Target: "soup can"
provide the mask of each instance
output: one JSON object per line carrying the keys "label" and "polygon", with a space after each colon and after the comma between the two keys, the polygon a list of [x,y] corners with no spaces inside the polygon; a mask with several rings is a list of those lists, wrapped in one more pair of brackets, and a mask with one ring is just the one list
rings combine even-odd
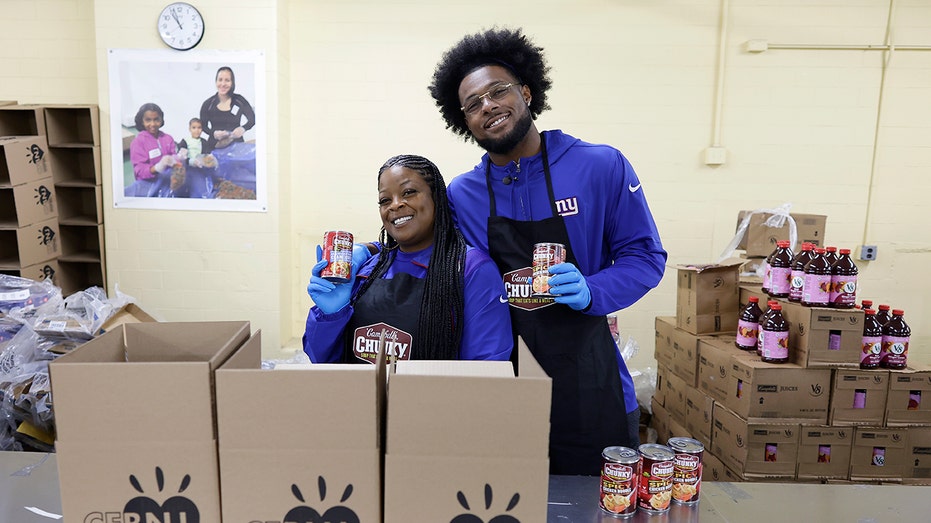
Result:
{"label": "soup can", "polygon": [[549,272],[549,268],[560,263],[565,262],[566,258],[565,245],[557,243],[535,243],[532,259],[533,260],[532,273],[532,294],[535,296],[551,296],[549,282],[550,277]]}
{"label": "soup can", "polygon": [[680,437],[672,437],[666,443],[675,452],[672,492],[672,501],[677,504],[688,505],[698,504],[701,487],[702,463],[704,447],[702,443],[692,438]]}
{"label": "soup can", "polygon": [[667,446],[656,444],[644,444],[639,446],[639,452],[641,456],[641,471],[637,505],[639,509],[651,514],[662,514],[668,511],[671,503],[675,453]]}
{"label": "soup can", "polygon": [[600,507],[603,512],[613,517],[620,518],[628,518],[634,515],[637,509],[637,496],[639,483],[640,465],[640,454],[632,449],[620,446],[606,447],[602,453],[603,461],[600,488]]}
{"label": "soup can", "polygon": [[322,259],[327,261],[327,265],[321,270],[320,276],[326,280],[335,283],[345,283],[350,282],[353,244],[353,236],[350,232],[344,231],[326,231],[324,237]]}

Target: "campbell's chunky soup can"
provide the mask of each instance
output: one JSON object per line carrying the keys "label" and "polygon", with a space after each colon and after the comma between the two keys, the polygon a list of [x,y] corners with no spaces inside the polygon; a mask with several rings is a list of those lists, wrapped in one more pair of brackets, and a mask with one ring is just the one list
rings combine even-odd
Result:
{"label": "campbell's chunky soup can", "polygon": [[322,259],[327,261],[327,265],[321,270],[321,277],[329,281],[336,283],[345,283],[350,281],[353,244],[353,236],[350,232],[342,231],[326,231],[324,237]]}
{"label": "campbell's chunky soup can", "polygon": [[549,268],[560,263],[565,262],[566,258],[565,245],[557,243],[537,243],[534,247],[533,255],[532,278],[532,294],[538,296],[551,296],[549,282],[550,277],[549,272]]}
{"label": "campbell's chunky soup can", "polygon": [[637,497],[639,482],[640,453],[632,449],[620,446],[606,447],[602,453],[603,461],[600,490],[600,507],[605,513],[618,518],[625,518],[633,516],[637,509]]}
{"label": "campbell's chunky soup can", "polygon": [[702,460],[704,448],[703,444],[695,439],[683,437],[673,437],[666,442],[675,454],[674,463],[672,493],[672,501],[677,504],[692,505],[698,503],[701,488]]}
{"label": "campbell's chunky soup can", "polygon": [[639,509],[652,514],[664,513],[668,511],[671,503],[675,453],[667,446],[656,444],[644,444],[639,447],[639,452],[641,456],[641,473],[637,504]]}

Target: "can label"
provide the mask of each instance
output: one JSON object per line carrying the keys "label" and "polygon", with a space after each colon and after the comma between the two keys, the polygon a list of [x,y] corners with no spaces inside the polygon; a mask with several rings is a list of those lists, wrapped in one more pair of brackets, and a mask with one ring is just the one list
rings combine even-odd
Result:
{"label": "can label", "polygon": [[565,262],[566,256],[564,244],[552,243],[537,243],[534,247],[533,256],[532,289],[533,295],[546,296],[551,296],[550,292],[549,278],[550,280],[549,268],[560,263]]}
{"label": "can label", "polygon": [[701,454],[681,453],[677,453],[674,462],[674,469],[672,491],[672,499],[675,503],[690,505],[698,502],[700,492],[702,467]]}
{"label": "can label", "polygon": [[674,464],[672,459],[659,461],[644,456],[642,460],[642,470],[638,501],[638,508],[651,513],[659,513],[668,511],[672,495],[672,481],[674,470]]}
{"label": "can label", "polygon": [[600,508],[609,514],[622,517],[632,516],[637,510],[636,502],[639,467],[638,463],[630,464],[618,463],[605,460],[603,467],[601,477],[600,502]]}
{"label": "can label", "polygon": [[353,236],[350,232],[342,231],[327,231],[324,235],[324,240],[322,258],[327,261],[327,265],[321,270],[321,277],[329,281],[336,283],[344,283],[350,281],[353,243]]}
{"label": "can label", "polygon": [[871,462],[871,465],[876,466],[883,467],[885,458],[885,447],[874,447],[873,450]]}
{"label": "can label", "polygon": [[817,463],[831,463],[831,445],[819,445],[818,452]]}

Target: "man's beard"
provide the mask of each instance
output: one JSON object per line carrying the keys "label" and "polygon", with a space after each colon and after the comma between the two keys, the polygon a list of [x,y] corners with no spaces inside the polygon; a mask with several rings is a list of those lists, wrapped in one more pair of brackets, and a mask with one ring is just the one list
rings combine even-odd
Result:
{"label": "man's beard", "polygon": [[480,139],[476,138],[476,142],[484,149],[490,153],[503,155],[508,153],[518,146],[528,133],[532,125],[532,118],[529,110],[525,110],[509,133],[498,139],[490,138]]}

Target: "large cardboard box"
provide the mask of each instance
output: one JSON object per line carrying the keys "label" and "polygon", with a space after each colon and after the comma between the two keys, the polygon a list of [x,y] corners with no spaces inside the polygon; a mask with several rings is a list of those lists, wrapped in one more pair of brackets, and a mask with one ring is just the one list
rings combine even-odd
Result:
{"label": "large cardboard box", "polygon": [[694,386],[686,383],[674,373],[668,373],[665,377],[665,400],[663,405],[669,413],[670,417],[682,424],[685,424],[686,404],[686,397],[688,389]]}
{"label": "large cardboard box", "polygon": [[668,411],[661,405],[654,398],[651,403],[652,416],[651,417],[650,424],[657,433],[657,442],[666,442],[670,436],[670,428],[669,430],[670,417]]}
{"label": "large cardboard box", "polygon": [[43,106],[32,104],[19,104],[4,101],[0,103],[0,137],[13,136],[46,136],[46,130],[44,112]]}
{"label": "large cardboard box", "polygon": [[885,415],[889,377],[889,370],[859,370],[837,369],[835,373],[831,396],[829,421],[830,425],[842,425],[849,426],[854,425],[881,426]]}
{"label": "large cardboard box", "polygon": [[906,370],[891,370],[889,376],[889,385],[886,403],[885,426],[891,427],[902,426],[931,426],[931,365],[920,364]]}
{"label": "large cardboard box", "polygon": [[47,156],[48,146],[46,140],[43,136],[14,136],[10,137],[0,137],[0,187],[11,187],[51,177],[52,174]]}
{"label": "large cardboard box", "polygon": [[851,427],[832,427],[820,425],[809,425],[803,423],[800,428],[800,440],[797,476],[799,480],[808,479],[826,480],[831,479],[847,479],[849,473],[850,459],[855,430]]}
{"label": "large cardboard box", "polygon": [[855,427],[849,478],[854,481],[867,480],[902,481],[907,467],[906,459],[908,454],[907,450],[908,428],[889,428]]}
{"label": "large cardboard box", "polygon": [[57,218],[54,218],[16,229],[0,229],[0,269],[19,269],[57,258],[61,255],[60,227]]}
{"label": "large cardboard box", "polygon": [[551,395],[551,381],[522,341],[518,340],[518,376],[508,362],[463,361],[443,362],[413,361],[396,362],[389,372],[388,385],[384,493],[384,523],[408,523],[414,521],[450,521],[470,513],[484,522],[501,515],[521,521],[546,521],[549,463],[548,455]]}
{"label": "large cardboard box", "polygon": [[58,214],[58,206],[55,187],[52,178],[48,177],[13,187],[0,187],[0,228],[18,228],[42,221],[56,218]]}
{"label": "large cardboard box", "polygon": [[724,404],[729,392],[728,376],[731,369],[730,359],[741,352],[734,345],[733,341],[728,341],[723,338],[702,338],[699,345],[699,389],[718,401]]}
{"label": "large cardboard box", "polygon": [[677,285],[677,327],[693,334],[706,334],[737,331],[739,268],[743,261],[739,259],[730,259],[717,264],[693,265],[677,265],[678,272]]}
{"label": "large cardboard box", "polygon": [[49,146],[65,147],[82,146],[100,146],[99,114],[98,105],[63,104],[45,105],[44,117],[46,123]]}
{"label": "large cardboard box", "polygon": [[702,482],[720,481],[723,482],[739,482],[744,480],[741,477],[730,469],[719,459],[711,453],[707,446],[702,458]]}
{"label": "large cardboard box", "polygon": [[707,448],[711,448],[711,438],[713,423],[713,408],[715,402],[713,398],[702,392],[697,388],[691,387],[687,389],[686,402],[686,415],[685,426],[691,434],[693,438],[698,440]]}
{"label": "large cardboard box", "polygon": [[666,385],[667,377],[671,372],[661,364],[657,369],[657,374],[656,387],[653,395],[652,400],[658,402],[661,406],[665,404],[665,400],[667,387]]}
{"label": "large cardboard box", "polygon": [[745,478],[764,479],[795,479],[796,469],[799,447],[799,423],[781,423],[775,420],[767,423],[748,422],[719,403],[714,407],[714,425],[712,439],[712,453],[719,457],[723,463]]}
{"label": "large cardboard box", "polygon": [[[103,334],[49,364],[50,368],[57,433],[56,448],[64,521],[169,521],[163,514],[169,514],[172,522],[220,521],[220,501],[213,383],[215,370],[251,335],[249,322],[205,322],[201,323],[149,323],[127,324]],[[262,412],[252,412],[251,422],[261,422]]]}
{"label": "large cardboard box", "polygon": [[381,521],[381,437],[385,384],[384,351],[378,365],[317,364],[279,365],[273,370],[261,369],[261,344],[257,333],[216,372],[216,391],[223,521],[239,522],[266,521]]}
{"label": "large cardboard box", "polygon": [[793,362],[808,367],[859,368],[864,320],[864,312],[859,309],[839,309],[816,307],[808,307],[782,299],[778,299],[783,308],[783,315],[790,324],[789,339],[790,357]]}
{"label": "large cardboard box", "polygon": [[140,307],[134,303],[129,303],[118,310],[105,322],[101,325],[100,334],[114,329],[123,324],[132,323],[157,322],[158,320],[145,311]]}
{"label": "large cardboard box", "polygon": [[[781,227],[770,226],[765,223],[773,214],[745,210],[739,211],[736,230],[738,230],[746,214],[753,212],[746,232],[738,245],[738,249],[745,249],[747,257],[768,256],[776,247],[776,242],[780,240],[789,240],[790,226],[787,219]],[[796,224],[798,246],[803,242],[811,242],[818,246],[823,246],[826,223],[826,215],[790,213]]]}
{"label": "large cardboard box", "polygon": [[50,277],[53,284],[58,285],[56,277],[59,270],[59,265],[57,260],[48,260],[48,261],[20,268],[0,268],[0,273],[31,279],[37,281],[42,281]]}
{"label": "large cardboard box", "polygon": [[763,362],[756,354],[740,352],[731,357],[726,399],[723,404],[746,420],[763,421],[777,418],[790,419],[800,422],[827,424],[832,374],[830,369],[808,369],[792,364],[774,364]]}
{"label": "large cardboard box", "polygon": [[919,485],[931,485],[931,427],[912,427],[908,429],[908,442],[907,451],[905,459],[906,466],[905,471],[905,477],[903,483]]}

